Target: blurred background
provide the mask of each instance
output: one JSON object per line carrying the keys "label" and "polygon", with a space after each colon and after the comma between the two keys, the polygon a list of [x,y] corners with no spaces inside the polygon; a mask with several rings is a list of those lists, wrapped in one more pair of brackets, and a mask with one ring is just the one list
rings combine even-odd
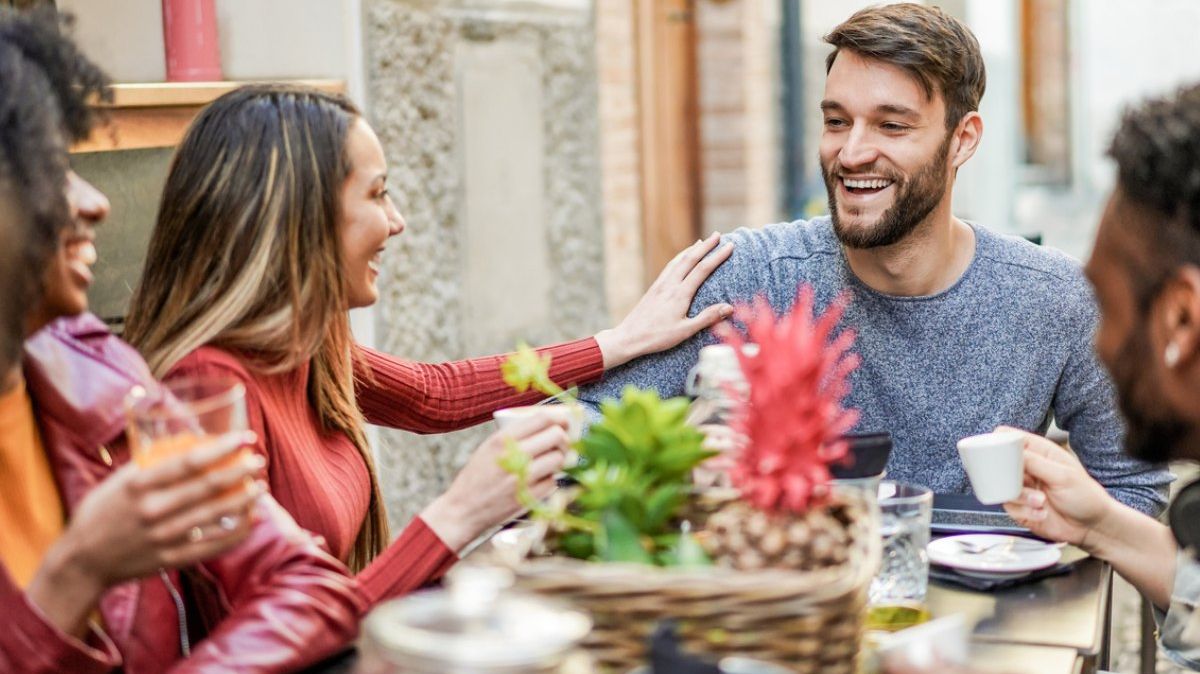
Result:
{"label": "blurred background", "polygon": [[[708,232],[818,215],[827,209],[816,157],[826,47],[820,37],[867,2],[835,0],[58,0],[58,6],[77,15],[76,37],[118,82],[111,127],[75,149],[74,166],[113,198],[113,217],[102,231],[94,308],[117,326],[138,273],[172,148],[198,107],[240,82],[269,79],[302,81],[346,93],[361,106],[383,142],[390,163],[392,192],[409,228],[388,250],[381,303],[354,315],[359,340],[413,359],[441,360],[508,350],[519,338],[542,343],[590,334],[620,319],[674,252]],[[1085,257],[1113,171],[1103,152],[1124,105],[1200,77],[1200,62],[1189,53],[1200,30],[1200,3],[1193,0],[947,0],[936,3],[975,30],[988,65],[988,88],[982,104],[985,132],[981,149],[959,174],[954,211],[962,217]],[[395,521],[406,520],[443,487],[485,428],[437,438],[418,438],[389,431],[375,434],[390,513]],[[201,33],[218,68],[198,78],[167,67],[168,54]],[[164,29],[164,11],[189,12],[198,7],[199,24]]]}

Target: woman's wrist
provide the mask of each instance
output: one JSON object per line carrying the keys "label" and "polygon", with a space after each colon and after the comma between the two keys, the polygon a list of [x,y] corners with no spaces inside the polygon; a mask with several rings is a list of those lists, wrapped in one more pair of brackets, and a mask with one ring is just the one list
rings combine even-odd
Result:
{"label": "woman's wrist", "polygon": [[601,331],[594,336],[602,355],[604,369],[608,370],[622,365],[637,356],[636,345],[630,344],[630,340],[619,327]]}
{"label": "woman's wrist", "polygon": [[475,539],[480,533],[468,509],[461,506],[460,501],[452,496],[449,491],[440,495],[420,513],[421,519],[447,547],[456,552],[460,551]]}
{"label": "woman's wrist", "polygon": [[44,614],[46,618],[63,632],[76,636],[82,636],[86,631],[88,617],[94,610],[107,585],[71,543],[70,538],[65,536],[49,549],[41,565],[26,590],[26,595],[30,602]]}

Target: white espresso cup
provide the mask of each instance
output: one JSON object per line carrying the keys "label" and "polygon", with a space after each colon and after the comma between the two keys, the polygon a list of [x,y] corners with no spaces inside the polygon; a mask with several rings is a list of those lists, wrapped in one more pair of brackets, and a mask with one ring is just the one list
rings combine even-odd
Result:
{"label": "white espresso cup", "polygon": [[957,446],[960,458],[977,498],[981,503],[990,505],[1003,503],[1015,499],[1020,495],[1023,484],[1023,457],[1024,435],[1015,431],[999,431],[969,437],[958,441]]}
{"label": "white espresso cup", "polygon": [[572,406],[566,405],[551,408],[545,405],[529,405],[502,409],[492,412],[498,429],[502,430],[519,420],[544,413],[550,409],[565,409],[570,419],[567,430],[568,437],[572,442],[576,441],[581,437],[584,420],[584,413],[582,408],[577,405]]}

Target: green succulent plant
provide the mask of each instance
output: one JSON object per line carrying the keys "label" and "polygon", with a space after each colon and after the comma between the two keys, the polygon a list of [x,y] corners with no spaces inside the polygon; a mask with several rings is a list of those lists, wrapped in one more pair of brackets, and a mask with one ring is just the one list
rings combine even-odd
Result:
{"label": "green succulent plant", "polygon": [[691,492],[691,469],[716,453],[703,448],[703,435],[685,421],[689,402],[683,398],[662,400],[656,392],[627,387],[619,400],[605,401],[601,406],[602,417],[578,444],[580,462],[566,472],[579,483],[572,510],[579,518],[600,524],[588,541],[576,536],[574,541],[563,540],[564,551],[573,556],[608,561],[632,561],[669,566],[693,564],[708,561],[689,533],[679,531],[678,512]]}
{"label": "green succulent plant", "polygon": [[[620,399],[601,403],[601,417],[575,446],[580,458],[577,464],[566,471],[575,481],[569,502],[551,506],[538,500],[528,491],[528,457],[512,441],[501,461],[502,468],[518,477],[518,498],[534,517],[548,522],[555,534],[558,551],[568,556],[588,560],[634,562],[664,566],[697,566],[711,563],[701,547],[679,519],[679,511],[691,494],[691,470],[717,453],[703,448],[704,435],[686,421],[688,402],[685,398],[662,399],[655,391],[626,387]],[[524,347],[505,363],[506,380],[517,389],[520,383],[546,393],[560,389],[548,380],[550,359]]]}

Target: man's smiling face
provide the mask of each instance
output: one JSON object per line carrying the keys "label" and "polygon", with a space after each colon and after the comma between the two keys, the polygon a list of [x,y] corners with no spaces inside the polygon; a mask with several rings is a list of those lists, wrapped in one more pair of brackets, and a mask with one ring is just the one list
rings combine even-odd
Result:
{"label": "man's smiling face", "polygon": [[860,56],[851,50],[840,51],[827,76],[822,108],[824,124],[819,151],[821,166],[828,193],[834,227],[842,243],[853,248],[871,248],[894,244],[906,237],[948,194],[951,174],[948,156],[952,135],[946,128],[944,102],[939,92],[930,97],[912,74],[897,66]]}

